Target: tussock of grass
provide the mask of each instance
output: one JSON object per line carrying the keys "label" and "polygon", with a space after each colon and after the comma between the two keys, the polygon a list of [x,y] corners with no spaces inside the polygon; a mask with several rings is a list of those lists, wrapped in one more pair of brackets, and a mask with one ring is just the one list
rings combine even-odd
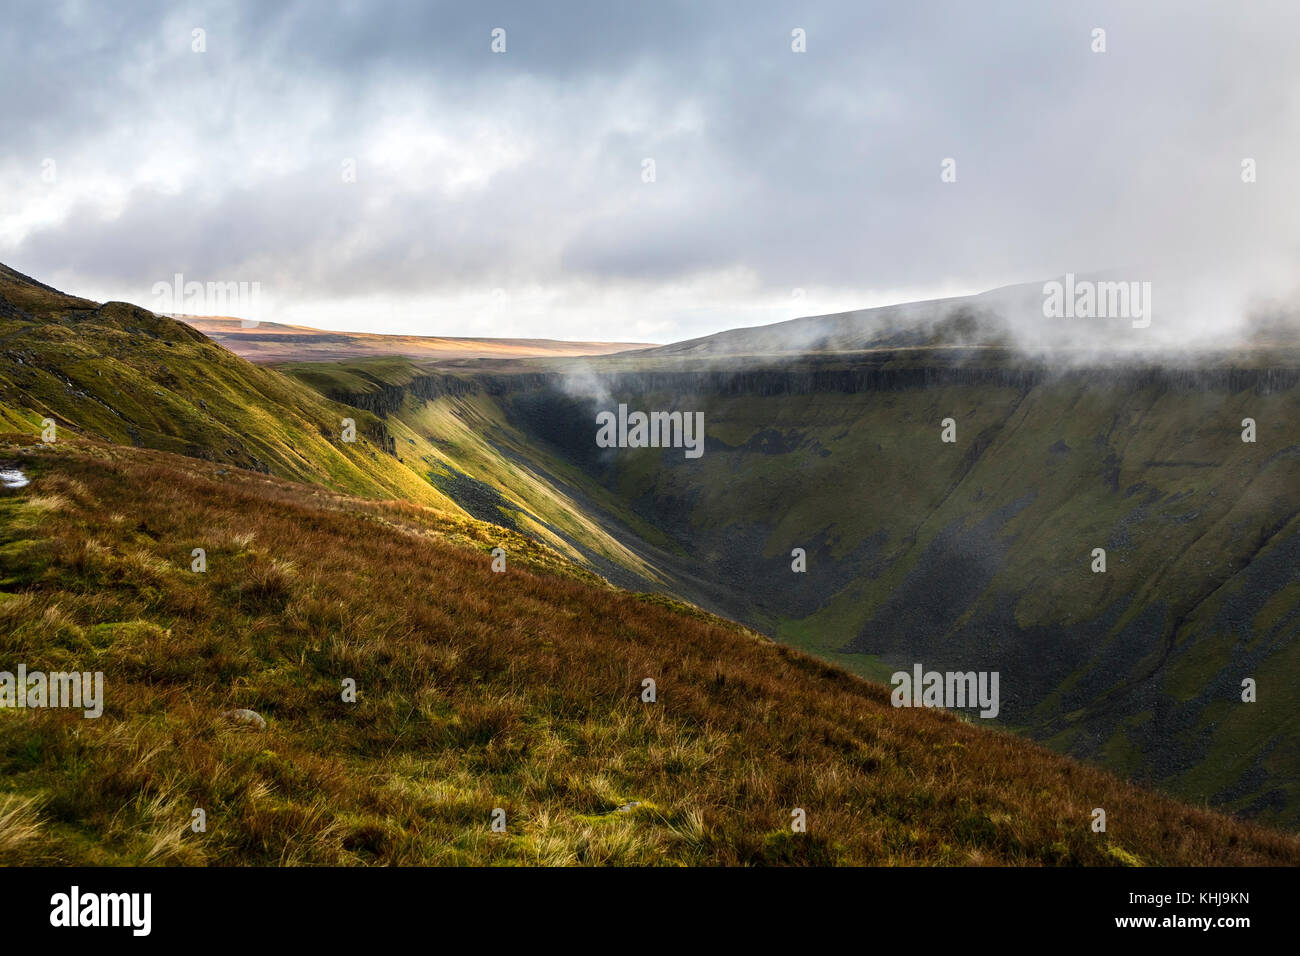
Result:
{"label": "tussock of grass", "polygon": [[8,859],[21,852],[25,853],[29,844],[36,840],[40,834],[40,824],[35,808],[37,801],[34,797],[25,798],[10,794],[0,796],[0,858]]}

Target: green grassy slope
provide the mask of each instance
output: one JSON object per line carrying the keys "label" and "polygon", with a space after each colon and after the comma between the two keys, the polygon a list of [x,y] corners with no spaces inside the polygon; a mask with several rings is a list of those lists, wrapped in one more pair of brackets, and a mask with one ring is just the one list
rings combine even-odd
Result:
{"label": "green grassy slope", "polygon": [[[672,547],[672,541],[582,472],[582,468],[537,440],[527,424],[513,420],[499,397],[486,393],[475,365],[447,374],[441,366],[398,358],[326,363],[287,363],[276,367],[323,394],[379,412],[409,461],[421,462],[431,482],[441,488],[474,516],[526,532],[574,560],[628,586],[667,586],[670,580],[641,549],[641,541]],[[612,516],[629,526],[625,534],[607,527]]]}
{"label": "green grassy slope", "polygon": [[[459,511],[458,507],[389,451],[396,447],[377,416],[328,401],[293,379],[243,360],[181,323],[121,302],[102,305],[64,295],[0,266],[0,429],[38,435],[46,418],[60,428],[117,442],[172,451],[373,497],[397,497]],[[356,422],[356,443],[343,442],[343,418]]]}

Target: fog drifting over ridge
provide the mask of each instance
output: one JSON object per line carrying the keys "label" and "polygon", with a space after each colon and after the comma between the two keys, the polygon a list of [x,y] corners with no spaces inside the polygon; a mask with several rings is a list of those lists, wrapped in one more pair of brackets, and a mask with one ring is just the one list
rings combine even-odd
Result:
{"label": "fog drifting over ridge", "polygon": [[1059,364],[1125,361],[1177,362],[1217,360],[1222,352],[1240,351],[1243,358],[1256,351],[1300,350],[1300,318],[1293,299],[1253,300],[1243,311],[1217,310],[1210,285],[1202,292],[1194,283],[1126,280],[1121,273],[1068,274],[1042,283],[1023,283],[969,296],[949,297],[804,317],[768,325],[729,330],[649,350],[659,356],[800,356],[872,349],[1003,349]]}
{"label": "fog drifting over ridge", "polygon": [[[1285,2],[1039,5],[1034,3],[669,4],[621,7],[604,4],[254,4],[225,7],[16,3],[0,44],[7,136],[0,153],[0,261],[74,293],[153,306],[149,290],[178,273],[199,281],[260,282],[266,319],[329,328],[406,333],[670,341],[794,318],[1097,273],[1153,285],[1153,320],[1138,342],[1170,347],[1245,337],[1253,320],[1291,311],[1300,234],[1289,182],[1300,158],[1299,67],[1292,55],[1300,11]],[[1032,302],[1014,325],[1020,341],[1035,341]],[[491,51],[495,28],[505,29],[506,52]],[[353,159],[357,182],[342,182],[340,165]],[[791,50],[794,29],[806,32],[806,53]],[[1095,28],[1105,29],[1106,52],[1093,52]],[[193,29],[204,29],[205,52],[193,52]],[[955,182],[941,180],[946,158],[955,160]],[[655,181],[643,182],[644,159],[655,160]],[[1254,160],[1255,182],[1242,181],[1245,159]]]}

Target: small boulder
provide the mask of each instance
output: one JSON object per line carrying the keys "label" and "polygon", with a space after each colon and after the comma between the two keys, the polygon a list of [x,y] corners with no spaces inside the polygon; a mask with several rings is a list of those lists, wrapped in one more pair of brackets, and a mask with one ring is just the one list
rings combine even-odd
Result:
{"label": "small boulder", "polygon": [[221,716],[240,726],[259,731],[266,729],[267,724],[264,718],[254,711],[247,709],[236,709],[222,712]]}

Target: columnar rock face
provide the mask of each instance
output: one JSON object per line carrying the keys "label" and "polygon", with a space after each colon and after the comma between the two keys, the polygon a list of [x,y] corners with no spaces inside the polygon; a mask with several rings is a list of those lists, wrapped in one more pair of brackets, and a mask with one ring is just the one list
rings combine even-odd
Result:
{"label": "columnar rock face", "polygon": [[611,394],[678,393],[723,396],[809,395],[827,392],[851,394],[956,386],[984,386],[1024,389],[1055,381],[1076,381],[1122,389],[1157,387],[1178,390],[1239,392],[1252,390],[1263,393],[1300,386],[1300,366],[1213,367],[1136,364],[1065,367],[1030,361],[965,363],[970,354],[955,350],[903,363],[894,355],[886,362],[864,359],[847,366],[843,359],[822,362],[806,361],[793,368],[757,367],[713,368],[685,371],[607,371],[585,368],[583,385],[575,390],[572,372],[544,372],[501,374],[438,373],[417,375],[402,385],[382,384],[364,392],[333,390],[328,397],[383,416],[397,411],[408,397],[423,400],[480,393],[499,396],[533,390],[572,394],[597,390]]}
{"label": "columnar rock face", "polygon": [[419,400],[430,400],[449,395],[461,395],[479,392],[484,388],[484,384],[445,374],[420,375],[401,385],[378,384],[373,390],[362,392],[333,390],[327,395],[332,399],[383,416],[395,413],[409,397]]}
{"label": "columnar rock face", "polygon": [[[431,373],[377,395],[336,397],[418,428],[428,408],[463,418],[502,463],[494,473],[467,465],[466,473],[496,486],[606,574],[625,583],[671,591],[879,679],[918,660],[937,667],[1001,672],[1002,720],[1070,753],[1098,761],[1186,796],[1295,826],[1300,822],[1300,755],[1263,708],[1241,701],[1243,679],[1285,694],[1300,631],[1300,365],[1275,354],[1233,366],[1220,356],[1166,365],[1126,361],[1076,366],[1026,359],[1009,352],[930,350],[804,360],[783,367],[614,360],[519,372]],[[706,453],[692,461],[673,448],[597,448],[595,413],[621,402],[635,408],[704,413]],[[807,572],[791,571],[795,548],[806,551]],[[1094,571],[1094,549],[1105,551],[1105,571]],[[1255,441],[1242,441],[1247,418],[1255,423]],[[555,492],[548,505],[536,496],[538,484]],[[943,420],[952,419],[953,441],[943,442]],[[577,511],[582,525],[560,520]]]}

